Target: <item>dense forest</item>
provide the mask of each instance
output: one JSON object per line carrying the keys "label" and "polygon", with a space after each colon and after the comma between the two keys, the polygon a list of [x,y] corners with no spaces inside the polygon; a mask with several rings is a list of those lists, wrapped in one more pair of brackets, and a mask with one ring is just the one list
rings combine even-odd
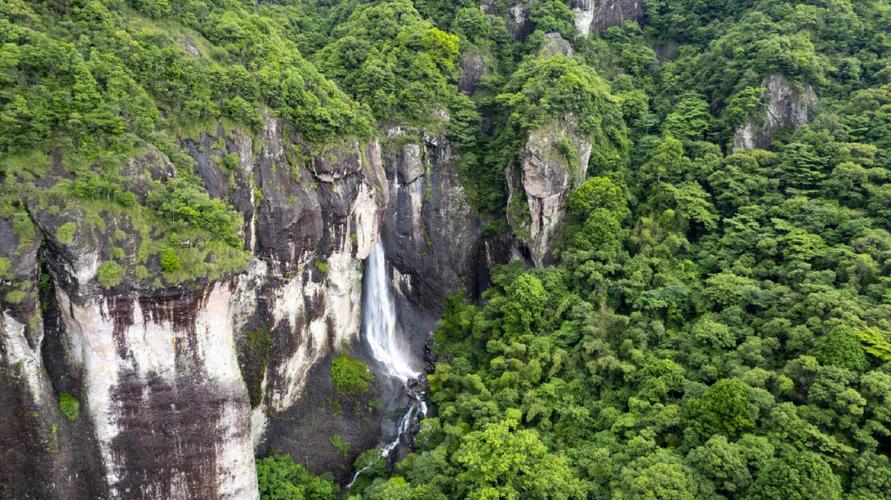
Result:
{"label": "dense forest", "polygon": [[[364,470],[350,489],[311,474],[284,454],[257,460],[262,498],[437,499],[441,498],[754,499],[882,499],[891,496],[891,4],[886,0],[645,0],[642,18],[584,36],[576,32],[576,13],[565,0],[528,0],[525,33],[508,25],[509,0],[490,1],[487,10],[470,0],[182,0],[0,0],[0,217],[10,219],[20,242],[36,234],[26,207],[38,205],[52,214],[78,206],[81,216],[59,227],[57,240],[70,240],[78,224],[103,228],[105,213],[128,218],[130,229],[143,235],[134,260],[120,251],[100,264],[97,278],[105,288],[132,281],[159,288],[232,273],[248,263],[238,211],[207,192],[181,142],[220,122],[258,133],[269,116],[280,117],[295,141],[287,153],[297,161],[338,137],[370,138],[387,125],[402,124],[443,134],[456,146],[461,183],[489,234],[523,236],[523,214],[505,176],[530,134],[554,123],[568,123],[592,146],[585,166],[570,143],[556,146],[583,179],[566,200],[566,221],[543,261],[518,259],[495,269],[481,298],[462,292],[447,299],[432,348],[435,368],[427,377],[432,414],[421,422],[411,454],[393,464],[373,449],[361,455],[353,467]],[[176,165],[179,176],[142,187],[127,175],[127,159],[150,150],[162,151]],[[770,81],[809,101],[806,119],[769,126]],[[9,258],[0,259],[1,289],[7,303],[20,303],[41,293],[30,281],[16,282]],[[232,172],[239,158],[224,155],[218,161]],[[743,145],[746,127],[758,137]]]}

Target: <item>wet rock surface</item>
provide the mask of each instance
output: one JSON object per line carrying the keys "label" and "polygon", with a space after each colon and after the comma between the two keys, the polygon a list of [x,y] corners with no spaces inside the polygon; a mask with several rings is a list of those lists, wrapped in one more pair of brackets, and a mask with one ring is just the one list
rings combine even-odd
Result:
{"label": "wet rock surface", "polygon": [[587,36],[593,32],[602,32],[611,27],[620,25],[628,21],[642,21],[644,14],[644,0],[569,0],[569,7],[576,13],[576,25],[577,33],[581,36]]}
{"label": "wet rock surface", "polygon": [[383,158],[389,186],[390,198],[383,224],[382,237],[386,252],[391,282],[397,300],[398,316],[418,358],[422,356],[424,340],[440,315],[445,297],[463,289],[472,296],[479,293],[480,262],[478,258],[482,243],[482,228],[459,181],[456,165],[456,153],[444,138],[413,133],[400,129],[388,131],[389,140],[384,144]]}
{"label": "wet rock surface", "polygon": [[[457,177],[456,154],[444,137],[396,129],[385,131],[383,143],[344,139],[319,150],[287,138],[279,121],[269,117],[259,135],[216,126],[182,142],[209,194],[233,205],[244,218],[243,235],[251,260],[241,272],[160,289],[149,280],[134,280],[106,290],[95,280],[100,262],[110,259],[113,245],[134,256],[141,242],[128,221],[107,216],[105,232],[79,223],[71,241],[60,242],[56,235],[59,226],[84,218],[75,208],[52,213],[35,206],[30,213],[38,235],[27,249],[21,249],[8,220],[1,219],[0,252],[11,260],[15,276],[1,282],[7,288],[21,281],[48,285],[19,305],[0,300],[0,366],[7,375],[0,382],[0,480],[12,498],[252,498],[257,495],[253,453],[289,452],[313,471],[336,470],[343,481],[356,454],[378,445],[386,429],[381,429],[381,410],[369,406],[371,399],[395,393],[382,386],[363,403],[333,405],[328,368],[332,354],[347,349],[369,360],[359,336],[363,264],[379,237],[387,246],[388,274],[397,302],[399,320],[418,360],[425,359],[424,347],[447,295],[463,289],[476,296],[495,254],[484,250],[481,227]],[[138,200],[145,201],[153,182],[166,182],[180,175],[169,159],[157,149],[150,148],[124,165]],[[80,404],[80,415],[71,422],[58,409],[61,394],[69,394]],[[342,435],[352,450],[345,456],[330,445],[332,435]],[[145,262],[151,275],[161,274],[157,259]],[[121,242],[108,237],[118,229],[130,236]]]}

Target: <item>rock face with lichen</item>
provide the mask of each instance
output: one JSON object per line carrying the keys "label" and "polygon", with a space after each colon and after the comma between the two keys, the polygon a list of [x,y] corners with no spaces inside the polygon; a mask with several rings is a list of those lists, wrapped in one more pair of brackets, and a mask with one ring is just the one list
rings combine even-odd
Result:
{"label": "rock face with lichen", "polygon": [[[5,491],[17,498],[256,498],[254,447],[271,438],[266,429],[299,403],[311,369],[333,351],[358,340],[363,261],[376,241],[387,201],[387,185],[378,144],[344,140],[295,160],[288,155],[289,144],[278,120],[268,119],[260,137],[220,127],[183,141],[209,194],[230,203],[242,214],[247,263],[240,272],[222,272],[172,287],[151,279],[160,274],[159,263],[147,261],[148,278],[101,284],[102,265],[117,248],[131,257],[139,251],[139,233],[123,219],[105,212],[101,226],[81,224],[60,231],[65,223],[84,219],[82,213],[50,212],[36,204],[28,208],[29,220],[17,222],[34,233],[27,241],[6,230],[0,251],[10,263],[3,284],[40,283],[39,294],[5,294],[0,307],[0,364],[7,375],[2,382],[3,441],[0,475]],[[123,167],[135,177],[136,197],[147,195],[138,188],[179,175],[162,152],[151,149]],[[57,402],[64,392],[79,404],[79,414],[72,421],[62,415]],[[221,157],[234,154],[237,161],[227,169],[221,167]],[[37,481],[23,470],[39,470],[46,481]]]}
{"label": "rock face with lichen", "polygon": [[520,247],[520,251],[536,266],[548,265],[553,244],[563,225],[566,197],[584,180],[592,148],[591,142],[577,131],[574,117],[567,117],[536,129],[530,133],[516,163],[507,168],[506,172],[509,191],[508,210],[508,220]]}
{"label": "rock face with lichen", "polygon": [[620,25],[628,21],[640,21],[644,14],[644,0],[569,0],[569,7],[574,11],[576,18],[576,31],[581,36],[587,36],[593,32],[602,32],[610,27]]}
{"label": "rock face with lichen", "polygon": [[395,127],[388,130],[383,145],[383,158],[391,200],[387,208],[382,232],[393,289],[396,293],[399,316],[416,349],[420,348],[440,315],[444,297],[463,289],[473,296],[478,292],[478,278],[481,274],[480,250],[482,243],[481,225],[459,180],[456,164],[457,155],[448,141],[440,135],[432,135],[416,130]]}
{"label": "rock face with lichen", "polygon": [[[224,269],[174,286],[159,279],[164,272],[158,259],[146,259],[143,276],[103,283],[103,264],[118,252],[131,259],[141,251],[141,233],[131,220],[101,211],[101,223],[81,223],[88,215],[73,207],[52,211],[35,202],[19,220],[0,219],[3,297],[0,301],[0,403],[0,482],[14,498],[256,498],[255,454],[274,450],[298,457],[312,456],[307,464],[312,471],[341,470],[361,451],[376,446],[381,412],[358,405],[333,410],[327,367],[334,353],[345,350],[361,354],[360,332],[363,262],[380,237],[388,249],[389,269],[404,324],[419,359],[445,295],[463,289],[475,292],[481,229],[457,176],[455,154],[445,137],[393,127],[378,140],[361,143],[348,137],[320,148],[289,139],[278,119],[268,118],[259,134],[216,126],[181,142],[209,196],[225,201],[240,213],[245,263],[237,270]],[[122,166],[138,201],[144,202],[157,182],[173,182],[181,173],[162,152],[149,146]],[[80,407],[73,420],[63,415],[59,402],[65,394]],[[342,437],[352,450],[345,457],[327,443],[334,434]]]}
{"label": "rock face with lichen", "polygon": [[794,84],[782,75],[774,74],[765,78],[762,83],[764,105],[763,114],[753,116],[736,129],[732,142],[733,150],[762,149],[769,147],[776,132],[785,127],[796,129],[807,123],[813,113],[817,103],[817,95],[810,84]]}

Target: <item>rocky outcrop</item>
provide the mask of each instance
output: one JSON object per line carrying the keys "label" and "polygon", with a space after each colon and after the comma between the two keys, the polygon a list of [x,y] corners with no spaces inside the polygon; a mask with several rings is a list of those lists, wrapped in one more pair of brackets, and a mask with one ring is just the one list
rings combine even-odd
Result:
{"label": "rocky outcrop", "polygon": [[762,81],[763,97],[765,104],[763,114],[750,117],[745,123],[736,129],[732,142],[733,151],[752,149],[764,149],[769,147],[776,133],[781,129],[787,127],[796,129],[808,122],[817,104],[817,96],[810,84],[793,84],[784,75],[772,74]]}
{"label": "rocky outcrop", "polygon": [[463,289],[472,295],[478,292],[482,238],[481,225],[459,180],[457,169],[457,154],[445,137],[397,127],[388,130],[383,147],[383,157],[390,196],[382,232],[393,287],[397,296],[398,315],[417,353],[421,354],[426,336],[432,329],[441,312],[444,297]]}
{"label": "rocky outcrop", "polygon": [[539,55],[546,57],[549,57],[559,55],[566,57],[572,57],[573,53],[573,50],[569,42],[562,38],[562,36],[558,33],[549,33],[544,36],[544,41],[542,46],[539,50]]}
{"label": "rocky outcrop", "polygon": [[577,33],[581,36],[587,36],[592,32],[602,32],[610,27],[620,25],[628,21],[640,21],[644,14],[644,0],[569,0],[569,6],[574,12],[576,16],[576,25]]}
{"label": "rocky outcrop", "polygon": [[547,265],[553,244],[563,225],[566,197],[584,180],[592,147],[591,142],[577,131],[575,118],[570,116],[544,126],[530,133],[517,163],[508,167],[506,174],[509,191],[508,210],[507,217],[522,252],[535,266]]}
{"label": "rocky outcrop", "polygon": [[483,58],[479,53],[469,52],[462,55],[459,61],[460,72],[459,89],[466,94],[472,94],[475,89],[486,72],[486,66]]}

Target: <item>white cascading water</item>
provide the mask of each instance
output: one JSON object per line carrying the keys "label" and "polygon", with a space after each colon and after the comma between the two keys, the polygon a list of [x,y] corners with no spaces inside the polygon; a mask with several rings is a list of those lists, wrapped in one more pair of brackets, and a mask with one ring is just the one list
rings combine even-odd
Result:
{"label": "white cascading water", "polygon": [[[421,419],[426,416],[427,408],[422,393],[412,388],[411,384],[419,377],[420,371],[412,367],[411,358],[407,345],[398,335],[395,305],[387,276],[385,254],[382,242],[378,241],[366,262],[363,304],[363,332],[373,357],[383,368],[388,376],[402,383],[404,393],[411,397],[411,402],[399,422],[394,439],[380,447],[380,457],[388,457],[411,429],[414,419],[420,415]],[[351,487],[359,476],[371,465],[358,469],[347,487]]]}
{"label": "white cascading water", "polygon": [[363,325],[372,356],[386,369],[389,375],[405,382],[418,376],[419,372],[412,368],[407,350],[403,346],[397,335],[395,306],[387,277],[383,244],[379,241],[369,256],[366,265],[365,302],[363,312]]}

